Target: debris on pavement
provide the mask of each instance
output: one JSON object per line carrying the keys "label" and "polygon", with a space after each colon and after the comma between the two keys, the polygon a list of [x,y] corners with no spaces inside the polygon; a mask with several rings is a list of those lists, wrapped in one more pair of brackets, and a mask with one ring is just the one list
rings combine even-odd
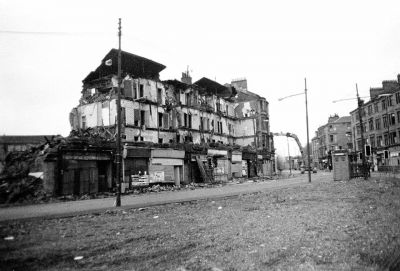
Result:
{"label": "debris on pavement", "polygon": [[83,256],[77,256],[73,258],[75,259],[73,260],[78,261],[83,259]]}

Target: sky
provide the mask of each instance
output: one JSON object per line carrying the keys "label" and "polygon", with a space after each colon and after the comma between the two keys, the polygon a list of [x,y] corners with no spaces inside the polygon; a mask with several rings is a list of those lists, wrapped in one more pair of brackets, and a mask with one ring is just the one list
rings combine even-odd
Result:
{"label": "sky", "polygon": [[[356,108],[356,99],[333,104],[334,100],[356,97],[356,82],[361,96],[369,96],[369,87],[380,87],[383,80],[395,80],[400,72],[400,1],[341,0],[331,1],[298,0],[268,1],[215,1],[175,1],[88,1],[0,0],[0,134],[15,135],[32,134],[60,134],[66,137],[70,132],[69,113],[78,103],[81,93],[83,78],[100,64],[101,60],[111,48],[118,48],[118,18],[122,18],[122,49],[168,66],[160,75],[162,80],[179,79],[188,66],[194,81],[206,76],[223,84],[237,78],[246,77],[249,90],[266,98],[269,103],[271,132],[289,132],[297,134],[304,146],[306,140],[305,96],[301,95],[277,101],[282,97],[304,92],[306,77],[308,94],[309,132],[310,141],[318,127],[326,123],[330,115],[337,114],[344,116]],[[296,144],[290,139],[291,155],[296,154]],[[277,145],[287,145],[286,138],[276,138]]]}

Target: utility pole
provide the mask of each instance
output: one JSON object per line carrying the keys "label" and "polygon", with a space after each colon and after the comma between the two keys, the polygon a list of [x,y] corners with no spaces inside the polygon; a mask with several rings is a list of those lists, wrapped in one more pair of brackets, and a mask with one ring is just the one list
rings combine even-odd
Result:
{"label": "utility pole", "polygon": [[290,174],[291,176],[292,172],[291,168],[292,170],[291,163],[290,150],[288,137],[285,138],[287,138],[287,142],[288,156],[289,166]]}
{"label": "utility pole", "polygon": [[306,114],[306,118],[307,136],[307,149],[308,167],[308,175],[309,183],[311,183],[311,172],[310,155],[309,138],[309,130],[308,113],[308,109],[307,92],[307,87],[306,78],[304,79],[305,83],[305,96]]}
{"label": "utility pole", "polygon": [[119,18],[118,36],[119,40],[118,59],[118,66],[117,79],[118,83],[117,90],[117,125],[116,152],[116,168],[117,186],[117,190],[116,207],[120,207],[121,205],[121,18]]}
{"label": "utility pole", "polygon": [[358,91],[358,87],[356,83],[356,87],[358,106],[358,111],[360,123],[361,142],[362,163],[362,173],[364,177],[365,180],[367,180],[368,176],[366,165],[365,152],[365,147],[364,149],[365,144],[364,135],[364,131],[362,119],[362,111],[363,101],[360,99]]}

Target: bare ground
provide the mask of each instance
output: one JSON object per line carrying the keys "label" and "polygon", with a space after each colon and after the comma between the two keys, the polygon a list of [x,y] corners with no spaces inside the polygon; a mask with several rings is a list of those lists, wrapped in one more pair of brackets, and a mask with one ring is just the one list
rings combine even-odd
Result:
{"label": "bare ground", "polygon": [[[368,180],[355,179],[349,182],[333,182],[313,183],[295,187],[233,197],[212,201],[208,200],[177,204],[172,204],[144,209],[114,210],[95,214],[54,219],[6,222],[0,224],[0,270],[7,270],[207,270],[379,270],[389,266],[400,247],[400,180]],[[83,256],[82,260],[73,260],[77,256]],[[11,235],[15,240],[4,240]]]}

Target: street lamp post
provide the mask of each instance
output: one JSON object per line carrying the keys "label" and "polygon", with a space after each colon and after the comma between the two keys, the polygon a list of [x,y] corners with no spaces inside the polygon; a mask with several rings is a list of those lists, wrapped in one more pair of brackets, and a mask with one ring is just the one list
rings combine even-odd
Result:
{"label": "street lamp post", "polygon": [[308,166],[307,164],[308,174],[308,179],[311,184],[311,171],[310,156],[309,137],[309,131],[308,112],[308,107],[307,92],[307,88],[306,77],[304,80],[305,84],[305,88],[304,92],[299,93],[291,95],[278,99],[278,101],[282,101],[284,99],[295,96],[302,95],[304,94],[305,95],[305,99],[306,117],[306,121],[307,139],[307,160]]}

